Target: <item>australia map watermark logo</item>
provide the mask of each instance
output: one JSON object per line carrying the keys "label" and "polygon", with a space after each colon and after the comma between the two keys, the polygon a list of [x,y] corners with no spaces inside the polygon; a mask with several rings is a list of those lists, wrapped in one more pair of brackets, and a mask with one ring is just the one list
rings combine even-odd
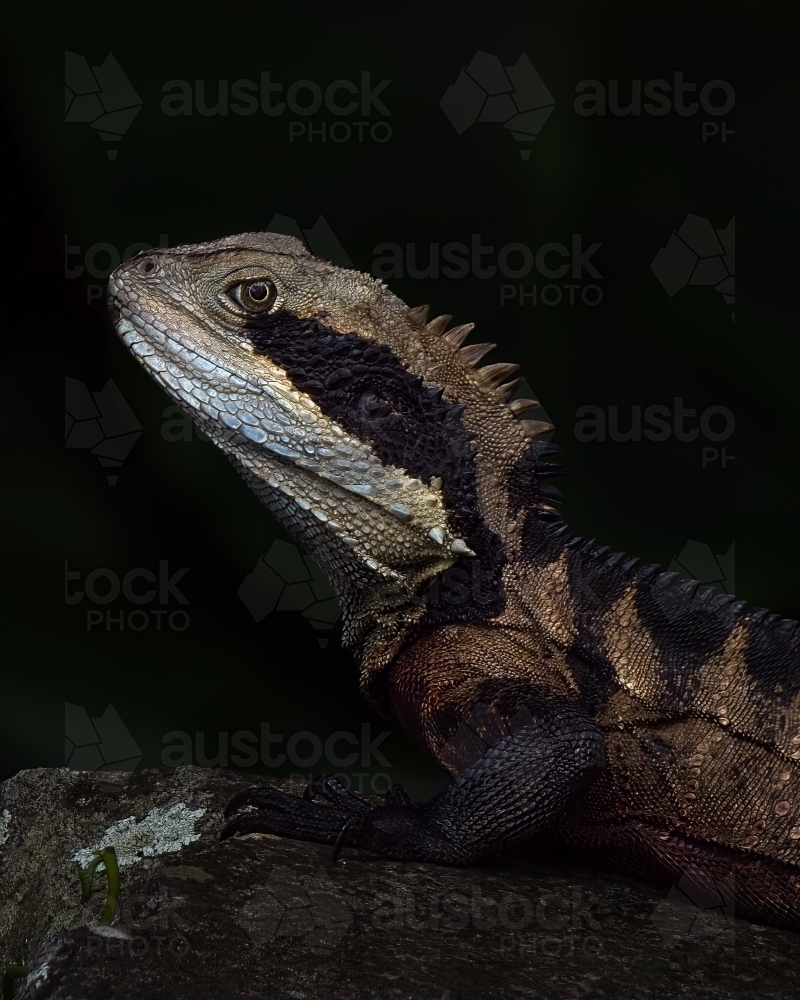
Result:
{"label": "australia map watermark logo", "polygon": [[702,948],[707,958],[716,956],[725,960],[726,972],[736,972],[731,965],[735,952],[735,876],[733,872],[723,879],[714,879],[698,868],[690,866],[672,887],[667,897],[657,905],[651,916],[651,921],[668,948],[673,949],[680,944],[687,944]]}
{"label": "australia map watermark logo", "polygon": [[666,246],[659,250],[651,265],[651,269],[670,297],[689,285],[714,287],[722,296],[725,303],[733,307],[735,303],[735,215],[724,229],[714,229],[707,218],[689,214],[678,230],[674,231]]}
{"label": "australia map watermark logo", "polygon": [[[83,381],[65,377],[65,448],[87,449],[98,458],[101,465],[108,468],[120,468],[143,431],[141,425],[114,382],[110,378],[102,390],[91,392]],[[110,473],[107,477],[109,485],[115,485],[119,476]]]}
{"label": "australia map watermark logo", "polygon": [[[257,624],[274,611],[300,611],[316,631],[329,632],[341,616],[341,610],[332,587],[322,570],[310,556],[302,555],[293,543],[275,540],[266,555],[259,559],[252,573],[246,576],[237,593]],[[318,637],[320,648],[325,648],[330,640],[324,634]]]}
{"label": "australia map watermark logo", "polygon": [[682,576],[710,585],[720,593],[731,595],[735,594],[735,542],[733,542],[726,553],[714,555],[710,545],[689,539],[679,554],[673,559],[668,568],[670,572],[677,572]]}
{"label": "australia map watermark logo", "polygon": [[267,228],[267,232],[285,235],[294,237],[301,241],[314,256],[327,260],[339,267],[352,268],[353,264],[324,216],[320,215],[312,228],[302,230],[295,219],[284,215],[274,214]]}
{"label": "australia map watermark logo", "polygon": [[113,54],[109,53],[100,66],[90,66],[85,56],[65,51],[65,121],[70,124],[75,123],[87,124],[96,131],[102,141],[108,144],[106,152],[110,160],[116,159],[118,151],[117,145],[127,131],[142,106],[141,100]]}
{"label": "australia map watermark logo", "polygon": [[90,718],[85,708],[65,702],[65,766],[75,770],[103,771],[110,770],[133,771],[141,760],[142,752],[113,706],[109,704],[101,716]]}
{"label": "australia map watermark logo", "polygon": [[[699,584],[709,586],[720,595],[727,595],[732,598],[735,594],[735,540],[725,553],[714,554],[709,544],[690,539],[686,543],[679,554],[672,559],[667,572],[690,581],[695,581]],[[685,591],[672,586],[654,589],[654,596],[667,618],[674,621],[690,611],[692,606]]]}
{"label": "australia map watermark logo", "polygon": [[330,956],[353,922],[352,911],[324,869],[320,867],[315,875],[301,875],[287,866],[276,866],[264,886],[259,887],[238,912],[237,921],[257,947],[268,944],[274,938],[293,938],[315,955]]}
{"label": "australia map watermark logo", "polygon": [[[449,86],[439,105],[459,135],[476,123],[501,123],[519,143],[533,143],[555,106],[555,100],[525,53],[521,55],[514,65],[504,67],[497,56],[479,51],[466,68],[462,69],[455,83]],[[530,144],[520,148],[521,159],[530,159]]]}

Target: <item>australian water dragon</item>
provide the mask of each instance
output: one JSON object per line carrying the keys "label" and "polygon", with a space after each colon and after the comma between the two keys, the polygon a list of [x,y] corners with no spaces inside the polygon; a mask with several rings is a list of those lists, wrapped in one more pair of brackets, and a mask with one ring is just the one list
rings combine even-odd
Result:
{"label": "australian water dragon", "polygon": [[[449,327],[449,315],[427,321],[426,307],[409,308],[376,279],[314,258],[295,238],[269,234],[245,234],[203,244],[145,251],[119,267],[109,281],[109,307],[121,338],[153,377],[222,448],[269,510],[327,571],[342,605],[344,642],[354,650],[367,702],[395,715],[427,752],[453,776],[450,784],[425,805],[415,805],[396,784],[377,808],[323,777],[301,798],[262,786],[235,798],[224,835],[257,830],[327,843],[372,849],[390,858],[465,865],[543,832],[627,872],[670,883],[689,870],[700,884],[734,886],[737,913],[800,930],[800,630],[793,623],[574,536],[552,505],[561,498],[550,479],[565,470],[547,460],[560,449],[541,438],[550,425],[520,418],[533,401],[513,400],[515,364],[478,365],[493,344],[464,345],[473,325]],[[442,579],[470,579],[459,600],[435,600]]]}

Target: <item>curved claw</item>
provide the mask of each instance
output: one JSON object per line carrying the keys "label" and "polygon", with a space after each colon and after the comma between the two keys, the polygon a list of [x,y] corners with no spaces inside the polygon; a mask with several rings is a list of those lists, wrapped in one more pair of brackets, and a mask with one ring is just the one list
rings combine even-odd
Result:
{"label": "curved claw", "polygon": [[251,799],[256,789],[250,788],[241,791],[231,798],[225,807],[223,815],[228,818],[232,813],[241,808],[248,805],[256,805]]}
{"label": "curved claw", "polygon": [[236,817],[228,823],[224,827],[220,834],[219,839],[221,841],[225,840],[241,832],[242,823],[241,822],[246,814],[241,815]]}
{"label": "curved claw", "polygon": [[393,783],[387,789],[384,795],[386,804],[401,807],[406,807],[414,805],[404,786],[399,783]]}
{"label": "curved claw", "polygon": [[239,810],[222,830],[221,840],[248,833],[266,833],[274,835],[331,844],[335,843],[338,833],[351,814],[353,810],[314,802],[266,785],[244,790],[232,798],[225,810],[226,817]]}
{"label": "curved claw", "polygon": [[319,775],[309,781],[303,792],[303,798],[308,801],[311,801],[318,792],[320,783],[324,781],[325,777],[324,775]]}
{"label": "curved claw", "polygon": [[349,833],[361,826],[361,816],[354,815],[347,818],[338,835],[332,851],[332,860],[335,862],[338,858],[346,842]]}
{"label": "curved claw", "polygon": [[234,837],[238,834],[243,833],[252,833],[256,831],[246,829],[250,824],[245,822],[251,813],[241,813],[241,815],[235,817],[222,828],[222,832],[219,836],[219,840],[226,840],[230,837]]}
{"label": "curved claw", "polygon": [[297,797],[266,785],[252,787],[241,791],[234,796],[225,807],[224,814],[227,818],[236,810],[248,805],[260,808],[266,807],[288,809],[297,803]]}
{"label": "curved claw", "polygon": [[280,836],[297,837],[304,839],[320,840],[324,843],[333,841],[333,831],[318,828],[313,822],[304,828],[301,817],[285,812],[270,813],[265,810],[254,810],[241,813],[228,822],[220,833],[220,842],[232,837],[252,833],[266,833]]}

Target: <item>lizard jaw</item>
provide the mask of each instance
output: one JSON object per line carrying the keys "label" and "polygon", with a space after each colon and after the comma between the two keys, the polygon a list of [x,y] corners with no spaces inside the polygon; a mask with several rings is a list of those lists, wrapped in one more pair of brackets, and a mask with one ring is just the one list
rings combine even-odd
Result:
{"label": "lizard jaw", "polygon": [[[439,484],[426,485],[399,468],[384,466],[366,443],[350,435],[323,413],[311,398],[295,390],[283,370],[262,358],[254,358],[205,329],[195,316],[171,308],[171,323],[154,319],[140,287],[131,297],[122,277],[116,272],[109,281],[109,298],[120,338],[154,378],[242,469],[248,479],[260,481],[259,495],[280,519],[288,498],[295,508],[290,531],[298,535],[298,519],[306,511],[328,534],[332,533],[362,563],[385,579],[401,584],[402,591],[417,592],[421,583],[450,567],[468,548],[449,528]],[[265,487],[276,494],[273,504],[261,493]]]}

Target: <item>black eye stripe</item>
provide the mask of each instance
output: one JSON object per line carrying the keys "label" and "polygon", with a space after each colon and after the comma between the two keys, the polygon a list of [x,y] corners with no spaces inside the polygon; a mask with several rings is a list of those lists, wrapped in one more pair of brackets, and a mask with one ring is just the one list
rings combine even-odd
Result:
{"label": "black eye stripe", "polygon": [[479,576],[474,605],[470,598],[458,606],[440,607],[437,612],[455,616],[487,618],[499,614],[504,603],[499,577],[505,560],[501,539],[486,528],[478,511],[476,465],[470,437],[461,420],[462,407],[423,385],[421,378],[408,371],[389,347],[354,334],[342,334],[315,320],[302,320],[278,310],[263,327],[250,329],[247,334],[257,353],[267,356],[286,371],[296,388],[310,396],[328,416],[353,435],[369,443],[384,464],[405,468],[409,474],[428,484],[433,476],[441,477],[444,499],[455,531],[477,555],[459,560],[471,576]]}

